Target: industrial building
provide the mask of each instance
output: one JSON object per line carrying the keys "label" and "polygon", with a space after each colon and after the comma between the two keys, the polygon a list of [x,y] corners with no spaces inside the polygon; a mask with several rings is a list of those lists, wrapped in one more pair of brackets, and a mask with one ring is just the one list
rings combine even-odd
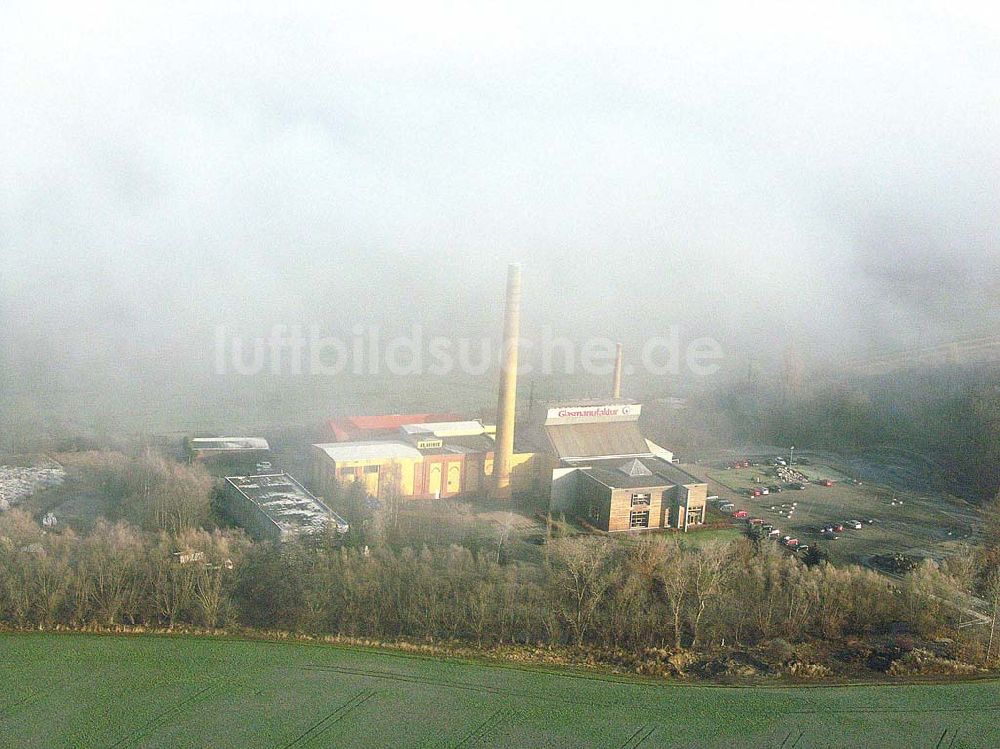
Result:
{"label": "industrial building", "polygon": [[334,442],[362,441],[392,439],[401,427],[405,425],[425,424],[431,422],[447,422],[460,420],[461,416],[451,413],[438,414],[426,413],[418,414],[398,414],[371,416],[353,416],[327,421],[327,427]]}
{"label": "industrial building", "polygon": [[310,535],[332,528],[341,533],[346,533],[349,529],[347,522],[290,476],[282,473],[226,477],[226,510],[239,525],[255,538],[276,541],[286,541],[305,535]]}
{"label": "industrial building", "polygon": [[672,463],[672,453],[644,438],[639,428],[641,404],[628,400],[619,399],[606,401],[588,401],[550,405],[546,412],[542,430],[559,465],[552,470],[550,510],[578,517],[606,532],[664,528],[686,529],[704,523],[707,485]]}
{"label": "industrial building", "polygon": [[269,464],[271,455],[269,443],[266,439],[255,437],[197,437],[185,439],[184,449],[190,461],[203,463],[215,476],[224,476],[228,474],[247,474],[255,472],[258,463]]}
{"label": "industrial building", "polygon": [[[403,497],[415,499],[440,499],[465,494],[481,494],[489,492],[495,452],[494,429],[478,420],[401,424],[390,439],[313,444],[313,483],[321,493],[331,497],[345,482],[362,482],[370,496],[382,498],[393,492]],[[513,484],[520,491],[536,490],[544,485],[550,465],[545,456],[534,453],[518,453],[511,457]]]}
{"label": "industrial building", "polygon": [[436,499],[474,493],[508,500],[513,493],[530,492],[549,497],[550,510],[581,518],[606,532],[669,528],[684,529],[704,523],[707,485],[674,465],[672,453],[644,438],[638,426],[641,404],[621,398],[623,351],[618,345],[609,399],[550,404],[542,421],[528,424],[515,435],[516,395],[521,287],[520,267],[511,265],[507,281],[502,355],[495,427],[474,419],[438,418],[431,414],[354,417],[328,423],[335,442],[313,445],[313,479],[320,492],[331,497],[347,482],[361,482],[369,495],[380,499],[391,493],[412,499]]}

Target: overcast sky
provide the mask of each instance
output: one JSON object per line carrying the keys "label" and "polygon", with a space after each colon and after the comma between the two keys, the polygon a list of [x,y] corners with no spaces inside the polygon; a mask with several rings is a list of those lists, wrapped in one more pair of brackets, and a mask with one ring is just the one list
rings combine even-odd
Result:
{"label": "overcast sky", "polygon": [[500,327],[494,309],[508,260],[525,266],[525,323],[637,340],[679,323],[690,336],[714,335],[731,349],[801,340],[815,348],[863,350],[976,332],[999,320],[1000,14],[983,2],[543,3],[317,3],[287,10],[284,3],[45,3],[10,0],[0,5],[0,313],[16,367],[49,366],[80,376],[101,363],[176,361],[178,373],[211,368],[211,333],[220,324],[254,331],[278,322],[345,326],[370,321],[478,333]]}

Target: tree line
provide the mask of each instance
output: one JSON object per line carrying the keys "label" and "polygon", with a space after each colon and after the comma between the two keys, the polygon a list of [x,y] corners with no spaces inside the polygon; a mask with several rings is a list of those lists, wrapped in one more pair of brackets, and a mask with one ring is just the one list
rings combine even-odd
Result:
{"label": "tree line", "polygon": [[26,512],[14,510],[0,516],[0,623],[20,627],[137,625],[168,628],[184,625],[209,628],[247,627],[384,640],[459,641],[482,647],[502,644],[557,645],[639,651],[654,648],[701,651],[727,646],[754,646],[778,638],[792,643],[866,637],[903,622],[916,637],[983,637],[986,629],[960,630],[961,607],[956,604],[974,582],[974,565],[926,562],[899,581],[859,567],[809,566],[771,544],[757,544],[750,539],[687,546],[674,536],[552,538],[543,548],[540,562],[498,560],[495,552],[454,545],[437,547],[345,546],[334,537],[315,537],[285,544],[251,543],[240,531],[185,529],[177,533],[145,531],[125,521],[99,521],[89,534],[44,531]]}
{"label": "tree line", "polygon": [[[904,631],[922,639],[952,639],[972,659],[985,660],[1000,653],[1000,499],[987,508],[977,548],[940,563],[927,559],[906,575],[889,577],[859,566],[834,567],[816,552],[802,559],[751,535],[734,541],[697,543],[698,534],[561,535],[553,522],[540,546],[521,544],[516,554],[494,544],[433,542],[427,534],[413,534],[400,521],[401,503],[390,497],[376,507],[355,484],[344,487],[335,499],[352,524],[348,537],[321,534],[282,544],[253,542],[239,529],[227,526],[212,498],[218,487],[202,467],[176,463],[149,452],[132,458],[116,453],[92,453],[85,459],[90,486],[107,498],[105,515],[88,532],[41,527],[29,513],[17,509],[0,514],[0,624],[16,627],[140,626],[161,628],[254,629],[388,641],[453,641],[481,648],[501,645],[562,646],[599,652],[708,652],[724,648],[754,648],[773,641],[808,643],[872,639],[887,632]],[[973,607],[979,610],[980,625],[967,627]]]}

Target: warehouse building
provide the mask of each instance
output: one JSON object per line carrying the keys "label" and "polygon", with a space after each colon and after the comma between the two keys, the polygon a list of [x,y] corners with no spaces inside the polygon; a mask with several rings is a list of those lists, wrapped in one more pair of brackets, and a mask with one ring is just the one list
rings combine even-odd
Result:
{"label": "warehouse building", "polygon": [[347,522],[328,507],[324,502],[313,495],[287,473],[237,476],[226,477],[226,510],[236,522],[254,538],[283,542],[305,535],[315,534],[331,528],[340,533],[346,533],[349,529]]}

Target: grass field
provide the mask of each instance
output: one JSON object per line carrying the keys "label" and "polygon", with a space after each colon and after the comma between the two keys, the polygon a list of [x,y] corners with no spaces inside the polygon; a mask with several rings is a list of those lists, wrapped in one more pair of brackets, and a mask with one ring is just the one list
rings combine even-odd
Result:
{"label": "grass field", "polygon": [[702,546],[714,542],[727,543],[735,540],[743,534],[740,528],[709,528],[707,529],[697,529],[684,533],[677,534],[677,537],[681,544],[687,546]]}
{"label": "grass field", "polygon": [[0,747],[298,747],[765,747],[806,749],[810,747],[996,747],[1000,741],[1000,683],[984,681],[952,684],[837,687],[722,687],[661,684],[573,672],[506,667],[314,644],[187,638],[25,634],[0,636]]}

